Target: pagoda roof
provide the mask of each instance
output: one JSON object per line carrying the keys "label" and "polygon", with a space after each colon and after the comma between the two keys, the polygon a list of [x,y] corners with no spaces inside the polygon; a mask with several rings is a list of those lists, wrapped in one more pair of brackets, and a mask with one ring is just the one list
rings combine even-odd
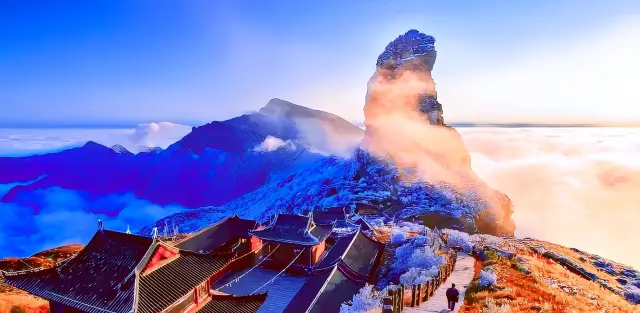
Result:
{"label": "pagoda roof", "polygon": [[42,298],[60,303],[83,312],[94,313],[126,313],[131,311],[133,307],[135,289],[134,285],[135,278],[134,271],[152,245],[152,238],[106,230],[98,230],[87,245],[74,257],[56,268],[19,274],[5,275],[5,282],[10,285]]}
{"label": "pagoda roof", "polygon": [[370,239],[361,230],[339,238],[316,267],[314,274],[301,288],[297,295],[291,301],[284,312],[289,313],[310,312],[314,313],[327,312],[338,312],[342,303],[351,299],[364,285],[371,272],[375,270],[375,262],[379,255],[383,252],[384,244]]}
{"label": "pagoda roof", "polygon": [[313,246],[318,244],[325,240],[331,233],[336,223],[328,225],[315,225],[312,220],[312,215],[305,216],[301,215],[294,215],[280,214],[275,216],[275,221],[269,226],[262,230],[255,230],[251,232],[254,236],[266,241],[289,244],[293,244],[309,246]]}
{"label": "pagoda roof", "polygon": [[374,268],[375,259],[384,251],[385,244],[374,240],[361,231],[359,231],[342,259],[345,264],[350,268],[365,277],[369,277]]}
{"label": "pagoda roof", "polygon": [[332,272],[332,273],[317,295],[310,307],[305,312],[313,313],[336,312],[340,311],[341,304],[352,299],[354,295],[358,293],[361,288],[365,286],[365,283],[352,280],[349,276],[345,275],[338,265]]}
{"label": "pagoda roof", "polygon": [[317,210],[313,211],[313,222],[317,225],[322,225],[331,224],[335,222],[337,228],[350,227],[357,226],[347,220],[347,215],[344,208],[340,207],[331,208],[324,210]]}
{"label": "pagoda roof", "polygon": [[365,283],[351,279],[349,276],[344,274],[340,266],[334,264],[330,269],[312,277],[301,288],[282,313],[310,313],[339,312],[341,304],[352,299],[352,298],[361,288],[365,286]]}
{"label": "pagoda roof", "polygon": [[195,312],[200,313],[256,313],[264,303],[267,297],[267,292],[260,294],[243,296],[225,295],[212,295],[211,300]]}
{"label": "pagoda roof", "polygon": [[179,242],[176,246],[183,250],[189,250],[199,252],[210,252],[220,250],[223,246],[239,239],[246,239],[250,238],[249,232],[257,227],[257,222],[253,220],[243,219],[234,214],[226,218],[219,222],[207,227]]}
{"label": "pagoda roof", "polygon": [[[234,255],[230,253],[226,254],[218,254],[198,253],[186,250],[178,250],[178,256],[166,263],[148,272],[139,274],[138,293],[136,312],[147,313],[155,313],[160,312],[190,292],[197,286],[203,283],[210,277],[232,262]],[[158,242],[158,246],[164,244]]]}
{"label": "pagoda roof", "polygon": [[337,237],[336,241],[329,249],[320,261],[315,267],[319,269],[326,268],[335,265],[338,261],[342,260],[344,256],[351,246],[359,231],[357,231],[338,238]]}

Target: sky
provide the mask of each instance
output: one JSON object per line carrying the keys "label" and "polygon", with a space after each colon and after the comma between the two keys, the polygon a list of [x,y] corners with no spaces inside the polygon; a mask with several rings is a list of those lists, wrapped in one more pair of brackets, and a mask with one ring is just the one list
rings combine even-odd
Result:
{"label": "sky", "polygon": [[412,28],[435,36],[438,59],[433,73],[447,122],[500,123],[640,123],[640,93],[636,92],[640,67],[640,1],[549,0],[531,1],[400,1],[367,0],[177,1],[160,0],[56,1],[1,0],[0,7],[0,127],[56,125],[134,125],[139,123],[167,121],[194,125],[229,118],[258,109],[275,97],[334,113],[354,122],[361,121],[367,82],[375,69],[375,61],[388,42]]}

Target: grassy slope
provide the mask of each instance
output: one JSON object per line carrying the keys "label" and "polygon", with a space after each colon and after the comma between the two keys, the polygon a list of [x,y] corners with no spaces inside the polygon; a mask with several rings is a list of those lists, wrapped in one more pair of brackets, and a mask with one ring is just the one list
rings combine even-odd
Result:
{"label": "grassy slope", "polygon": [[[640,312],[640,306],[634,305],[617,295],[601,287],[598,283],[587,280],[569,271],[562,266],[535,252],[528,248],[519,240],[511,239],[504,242],[505,248],[516,252],[516,258],[520,257],[525,260],[524,265],[529,268],[530,274],[525,273],[517,269],[507,258],[491,258],[485,263],[492,264],[498,275],[498,281],[496,287],[489,290],[478,290],[478,288],[468,293],[465,303],[460,312],[470,313],[491,312],[486,308],[482,309],[487,298],[494,298],[497,304],[509,304],[511,312],[563,312],[605,312],[609,313],[618,312],[632,313]],[[614,287],[620,286],[615,277],[597,268],[581,253],[565,247],[541,241],[532,241],[537,244],[562,255],[581,265],[590,272],[595,273]],[[622,265],[614,263],[615,268],[619,269]],[[550,279],[556,284],[549,284]]]}
{"label": "grassy slope", "polygon": [[[0,261],[0,270],[9,271],[18,271],[31,268],[48,267],[54,266],[55,262],[63,260],[69,257],[81,249],[82,245],[75,245],[64,246],[44,251],[27,258],[7,258]],[[42,313],[49,312],[48,302],[38,297],[32,296],[25,292],[7,285],[0,280],[0,313],[9,313],[14,306],[21,307],[25,313]]]}

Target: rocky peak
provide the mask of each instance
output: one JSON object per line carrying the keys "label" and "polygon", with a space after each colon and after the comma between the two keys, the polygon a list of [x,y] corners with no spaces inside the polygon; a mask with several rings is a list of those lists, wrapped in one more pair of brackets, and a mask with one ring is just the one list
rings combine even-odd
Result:
{"label": "rocky peak", "polygon": [[377,107],[383,107],[387,110],[394,110],[388,104],[380,103],[383,98],[377,95],[381,93],[389,94],[390,91],[406,99],[400,101],[397,95],[393,100],[394,104],[398,102],[405,104],[401,109],[408,107],[410,111],[418,112],[432,125],[445,126],[442,106],[437,100],[437,94],[434,81],[431,74],[436,60],[437,52],[435,48],[435,38],[413,29],[401,35],[389,43],[377,59],[376,72],[371,79],[367,94],[367,103],[365,107],[365,119],[375,118]]}
{"label": "rocky peak", "polygon": [[123,146],[118,144],[115,145],[114,144],[111,148],[113,151],[119,154],[133,154]]}
{"label": "rocky peak", "polygon": [[435,48],[435,37],[421,33],[418,30],[412,29],[401,35],[387,45],[378,58],[376,66],[378,67],[395,68],[406,61],[419,57],[429,61],[424,63],[428,66],[428,70],[431,71],[435,62],[436,51]]}
{"label": "rocky peak", "polygon": [[[445,124],[442,105],[438,102],[435,84],[431,74],[436,60],[435,38],[413,29],[399,36],[388,44],[377,59],[375,72],[368,83],[365,107],[365,135],[361,147],[367,152],[359,151],[358,159],[364,169],[369,163],[379,163],[382,159],[392,173],[394,168],[399,170],[394,179],[399,181],[420,180],[428,184],[440,185],[447,184],[462,192],[479,196],[482,200],[484,209],[473,218],[473,228],[481,232],[504,235],[513,235],[515,225],[511,219],[512,203],[507,197],[488,186],[471,169],[470,155],[457,131]],[[364,158],[367,153],[375,158]],[[407,175],[402,172],[419,173]]]}

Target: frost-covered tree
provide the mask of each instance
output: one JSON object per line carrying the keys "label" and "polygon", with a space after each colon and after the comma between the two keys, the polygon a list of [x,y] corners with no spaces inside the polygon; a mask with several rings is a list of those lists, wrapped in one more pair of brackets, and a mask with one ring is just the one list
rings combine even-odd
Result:
{"label": "frost-covered tree", "polygon": [[438,267],[432,267],[428,269],[413,267],[406,272],[400,276],[400,283],[405,285],[422,284],[427,282],[435,277],[438,273]]}
{"label": "frost-covered tree", "polygon": [[472,245],[478,247],[478,246],[493,245],[497,245],[502,242],[502,238],[487,234],[475,234],[470,236],[470,241]]}
{"label": "frost-covered tree", "polygon": [[452,247],[461,247],[465,253],[471,253],[473,245],[472,246],[470,235],[466,233],[455,230],[450,229],[446,229],[442,231],[448,235],[447,240],[447,246]]}
{"label": "frost-covered tree", "polygon": [[367,284],[362,288],[361,288],[357,294],[353,296],[352,300],[346,303],[341,304],[340,313],[370,313],[376,310],[381,309],[382,305],[382,298],[380,294],[374,291],[372,285]]}
{"label": "frost-covered tree", "polygon": [[394,244],[400,244],[405,243],[406,239],[405,233],[402,233],[404,232],[394,230],[392,233],[390,240],[391,243]]}
{"label": "frost-covered tree", "polygon": [[[427,245],[428,239],[424,236],[417,236],[395,250],[394,262],[391,266],[392,275],[396,277],[400,276],[403,284],[417,284],[425,282],[436,274],[440,265],[444,264],[444,257],[435,254]],[[435,274],[432,273],[435,269]]]}

